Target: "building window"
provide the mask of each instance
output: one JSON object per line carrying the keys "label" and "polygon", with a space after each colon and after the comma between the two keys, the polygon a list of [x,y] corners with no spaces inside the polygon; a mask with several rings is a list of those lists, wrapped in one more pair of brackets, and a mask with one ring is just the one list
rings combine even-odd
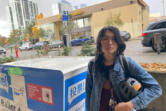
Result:
{"label": "building window", "polygon": [[81,28],[84,26],[83,21],[83,19],[78,19],[77,22],[78,27]]}
{"label": "building window", "polygon": [[73,22],[74,24],[74,28],[78,28],[77,20],[74,20]]}
{"label": "building window", "polygon": [[84,26],[86,27],[90,26],[90,18],[84,18]]}

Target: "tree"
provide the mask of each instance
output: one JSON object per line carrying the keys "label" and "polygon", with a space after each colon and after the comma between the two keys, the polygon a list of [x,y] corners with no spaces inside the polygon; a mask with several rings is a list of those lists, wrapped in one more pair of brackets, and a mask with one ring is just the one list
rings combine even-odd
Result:
{"label": "tree", "polygon": [[109,26],[113,26],[120,27],[124,24],[121,18],[120,19],[121,14],[120,13],[118,14],[111,15],[113,14],[111,13],[109,18],[107,20],[105,24],[105,25]]}
{"label": "tree", "polygon": [[0,46],[5,46],[3,45],[7,44],[8,40],[7,42],[7,38],[3,37],[0,36]]}
{"label": "tree", "polygon": [[29,24],[24,30],[24,36],[27,37],[32,43],[34,40],[34,38],[32,29],[35,25],[35,23],[33,22]]}
{"label": "tree", "polygon": [[[69,41],[67,42],[67,46],[70,47],[71,46],[70,42],[71,41],[72,33],[74,29],[74,23],[72,19],[71,18],[70,16],[67,24],[63,23],[60,25],[60,36],[63,37],[63,35],[67,34],[69,36],[66,36],[70,38],[68,39]],[[69,44],[68,45],[68,43],[69,43]]]}
{"label": "tree", "polygon": [[39,28],[38,33],[38,38],[43,38],[45,35],[45,30],[41,28]]}
{"label": "tree", "polygon": [[72,34],[72,33],[74,29],[74,22],[70,19],[69,18],[68,23],[67,25],[62,23],[60,26],[60,34],[62,37],[65,33]]}
{"label": "tree", "polygon": [[95,48],[92,46],[87,42],[85,42],[82,46],[80,56],[95,56]]}
{"label": "tree", "polygon": [[33,43],[37,42],[39,39],[39,38],[43,38],[45,36],[45,32],[44,29],[40,28],[38,30],[38,27],[34,25],[36,24],[33,22],[27,26],[24,31],[24,33],[25,37]]}
{"label": "tree", "polygon": [[21,42],[21,31],[17,29],[16,29],[12,30],[12,32],[10,34],[9,38],[8,39],[8,43],[11,44],[20,44]]}

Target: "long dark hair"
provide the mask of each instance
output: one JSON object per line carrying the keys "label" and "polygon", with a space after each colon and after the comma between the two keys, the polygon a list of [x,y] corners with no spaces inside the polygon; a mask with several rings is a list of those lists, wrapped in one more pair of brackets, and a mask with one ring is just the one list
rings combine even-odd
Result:
{"label": "long dark hair", "polygon": [[101,66],[104,62],[104,55],[101,48],[102,48],[101,43],[101,39],[104,37],[105,33],[107,30],[113,32],[115,37],[115,40],[118,46],[118,48],[115,56],[119,56],[119,55],[123,54],[124,50],[125,50],[126,46],[123,40],[120,35],[119,29],[115,27],[111,26],[107,26],[109,27],[103,27],[98,34],[97,41],[96,51],[95,60],[95,66],[99,68],[101,68],[97,66]]}

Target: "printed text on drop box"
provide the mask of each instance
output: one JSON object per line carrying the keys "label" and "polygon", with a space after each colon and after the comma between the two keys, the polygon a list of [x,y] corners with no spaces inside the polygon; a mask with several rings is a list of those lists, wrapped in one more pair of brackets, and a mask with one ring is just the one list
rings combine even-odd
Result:
{"label": "printed text on drop box", "polygon": [[85,92],[85,84],[86,80],[84,78],[83,80],[73,85],[68,88],[68,103],[71,104],[73,100]]}
{"label": "printed text on drop box", "polygon": [[71,108],[69,111],[85,111],[85,99],[83,99],[83,100]]}

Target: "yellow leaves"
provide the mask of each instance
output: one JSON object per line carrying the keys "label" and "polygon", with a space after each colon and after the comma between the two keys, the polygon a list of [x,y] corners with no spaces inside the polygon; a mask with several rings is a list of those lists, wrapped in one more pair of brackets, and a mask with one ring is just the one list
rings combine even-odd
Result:
{"label": "yellow leaves", "polygon": [[44,17],[43,13],[39,13],[41,14],[37,15],[37,20],[43,19]]}
{"label": "yellow leaves", "polygon": [[38,23],[38,20],[40,20],[44,18],[44,17],[43,13],[39,13],[41,14],[37,15],[35,24],[37,27]]}
{"label": "yellow leaves", "polygon": [[2,46],[8,43],[8,42],[7,38],[3,37],[0,37],[0,46]]}
{"label": "yellow leaves", "polygon": [[144,68],[149,71],[153,71],[166,72],[166,64],[156,63],[140,63],[140,65]]}
{"label": "yellow leaves", "polygon": [[38,27],[34,26],[32,29],[32,30],[34,37],[36,37],[37,39],[38,35]]}
{"label": "yellow leaves", "polygon": [[29,40],[30,40],[30,34],[26,34],[26,39]]}
{"label": "yellow leaves", "polygon": [[58,18],[61,19],[62,19],[62,14],[58,15]]}

